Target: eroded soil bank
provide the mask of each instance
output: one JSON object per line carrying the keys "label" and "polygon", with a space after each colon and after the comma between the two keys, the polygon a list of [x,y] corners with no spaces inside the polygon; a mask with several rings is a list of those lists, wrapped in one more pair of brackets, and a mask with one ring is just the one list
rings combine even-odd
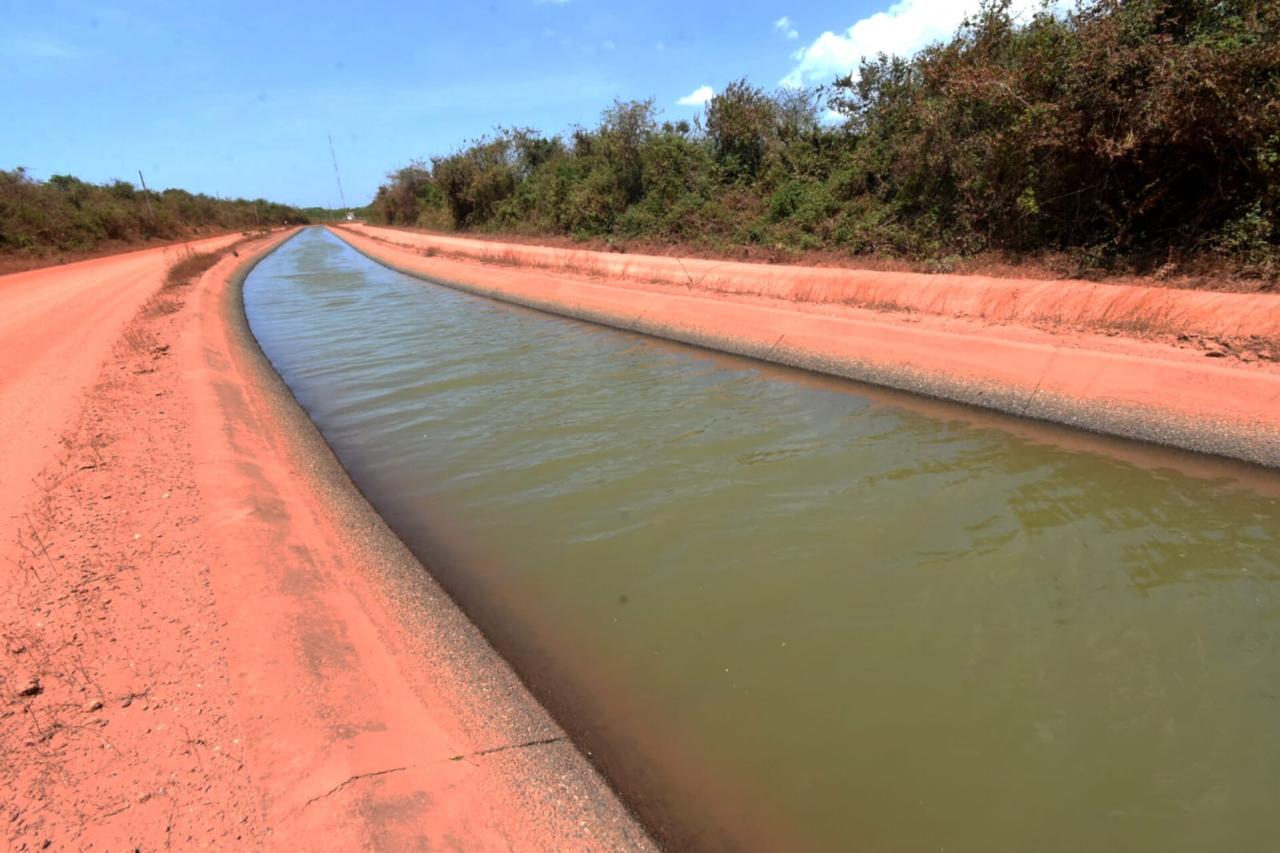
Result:
{"label": "eroded soil bank", "polygon": [[334,230],[359,250],[397,269],[507,301],[663,337],[1093,431],[1276,466],[1280,465],[1280,372],[1275,341],[1280,334],[1280,301],[1268,295],[1196,292],[1074,282],[1043,282],[761,265],[584,252],[504,244],[362,226],[344,226]]}
{"label": "eroded soil bank", "polygon": [[[238,291],[251,249],[241,249],[187,287],[161,289],[165,264],[128,273],[136,318],[102,351],[61,339],[93,312],[67,311],[64,328],[47,334],[78,367],[34,399],[57,415],[31,422],[49,432],[25,441],[36,473],[5,517],[0,684],[0,799],[11,849],[233,845],[319,849],[461,847],[468,849],[647,848],[648,837],[486,642],[368,507],[258,350],[245,324]],[[77,265],[45,272],[46,286],[71,286],[86,270]],[[10,297],[35,303],[51,292],[43,286]],[[265,252],[289,235],[277,235],[250,248]]]}

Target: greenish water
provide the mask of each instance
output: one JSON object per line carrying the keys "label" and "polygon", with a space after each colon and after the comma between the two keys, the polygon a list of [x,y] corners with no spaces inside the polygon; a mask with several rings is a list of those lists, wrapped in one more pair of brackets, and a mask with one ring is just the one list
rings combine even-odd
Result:
{"label": "greenish water", "polygon": [[372,263],[324,231],[308,230],[266,260],[248,278],[244,296],[254,334],[362,489],[648,820],[677,844],[711,848],[996,851],[1268,850],[1280,835],[1280,510],[1274,476],[896,396],[498,304],[409,278]]}

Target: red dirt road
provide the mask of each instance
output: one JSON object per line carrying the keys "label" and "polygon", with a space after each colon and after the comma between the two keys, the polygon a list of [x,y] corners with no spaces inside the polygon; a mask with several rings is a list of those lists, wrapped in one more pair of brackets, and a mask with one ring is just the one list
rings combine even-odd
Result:
{"label": "red dirt road", "polygon": [[212,251],[241,239],[238,234],[41,269],[0,277],[0,518],[9,523],[21,509],[30,491],[32,478],[52,459],[61,427],[77,405],[80,395],[97,373],[110,348],[145,300],[156,290],[167,267],[187,250]]}
{"label": "red dirt road", "polygon": [[227,256],[192,286],[160,289],[163,260],[125,257],[88,262],[92,279],[77,265],[0,279],[0,296],[20,317],[4,366],[6,395],[29,410],[5,422],[0,444],[20,447],[4,464],[37,473],[6,498],[6,533],[0,545],[0,820],[11,850],[206,847],[316,849],[651,849],[644,832],[481,636],[364,502],[253,342],[241,313],[236,273],[246,259]]}

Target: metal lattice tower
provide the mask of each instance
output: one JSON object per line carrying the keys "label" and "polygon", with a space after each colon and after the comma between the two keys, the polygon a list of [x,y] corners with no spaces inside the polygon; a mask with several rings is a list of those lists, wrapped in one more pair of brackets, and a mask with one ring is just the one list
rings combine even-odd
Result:
{"label": "metal lattice tower", "polygon": [[347,207],[339,170],[333,146],[331,133],[328,136],[328,142],[340,196],[341,204],[344,209]]}

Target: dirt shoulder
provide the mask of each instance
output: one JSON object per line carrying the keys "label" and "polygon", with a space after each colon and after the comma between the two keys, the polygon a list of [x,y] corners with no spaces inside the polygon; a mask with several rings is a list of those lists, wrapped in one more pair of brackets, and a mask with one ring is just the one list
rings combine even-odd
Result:
{"label": "dirt shoulder", "polygon": [[905,274],[887,274],[590,253],[566,253],[554,248],[520,247],[346,225],[333,230],[366,255],[406,272],[511,302],[662,337],[1087,430],[1275,466],[1280,465],[1280,366],[1274,341],[1280,330],[1280,304],[1272,296],[1141,289],[1073,282],[1065,292],[1051,283]]}
{"label": "dirt shoulder", "polygon": [[0,797],[10,848],[236,846],[342,849],[428,847],[647,848],[649,840],[585,760],[474,628],[369,508],[252,341],[238,297],[244,250],[219,262],[193,285],[159,291],[118,336],[62,427],[4,541],[0,597]]}
{"label": "dirt shoulder", "polygon": [[112,347],[144,302],[158,289],[169,268],[193,252],[206,252],[224,248],[241,238],[238,234],[0,277],[0,520],[10,522],[32,498],[33,479],[62,450],[57,443],[61,428],[76,415],[83,393],[91,387]]}
{"label": "dirt shoulder", "polygon": [[10,253],[0,253],[0,276],[79,263],[127,254],[145,252],[160,248],[179,247],[208,240],[224,237],[239,239],[262,235],[262,231],[225,230],[221,229],[198,229],[184,237],[175,239],[153,239],[137,241],[118,240],[105,242],[92,249],[60,251],[44,255],[26,255]]}

